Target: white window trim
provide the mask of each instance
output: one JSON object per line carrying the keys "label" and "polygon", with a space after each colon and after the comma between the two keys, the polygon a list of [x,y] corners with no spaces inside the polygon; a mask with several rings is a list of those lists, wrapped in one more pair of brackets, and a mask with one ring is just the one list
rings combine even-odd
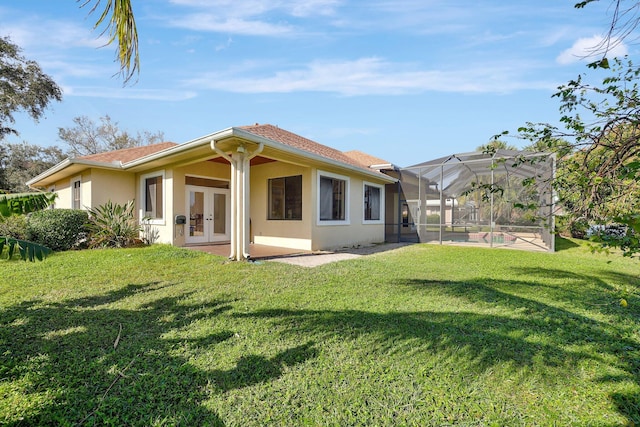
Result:
{"label": "white window trim", "polygon": [[[71,205],[70,208],[73,209],[82,209],[83,205],[82,204],[82,181],[81,176],[75,176],[77,177],[73,177],[70,181],[70,189],[71,193],[70,197],[71,201]],[[76,182],[80,182],[79,191],[79,207],[77,208],[74,207],[74,185]]]}
{"label": "white window trim", "polygon": [[[385,189],[384,185],[376,184],[367,181],[363,181],[362,203],[362,223],[367,225],[372,224],[385,224]],[[379,220],[365,220],[365,205],[364,201],[366,186],[375,187],[380,189],[380,210],[379,214],[380,218]]]}
{"label": "white window trim", "polygon": [[[195,174],[194,174],[189,173],[185,174],[185,181],[187,177],[204,179],[220,181],[228,182],[230,188],[230,180],[231,179],[214,176],[199,175]],[[211,187],[209,188],[213,188],[215,187]]]}
{"label": "white window trim", "polygon": [[145,179],[160,176],[162,180],[162,218],[151,219],[145,222],[146,224],[159,225],[166,225],[166,187],[167,187],[164,170],[160,170],[145,174],[140,175],[139,186],[139,221],[142,221],[145,215],[145,204],[146,196]]}
{"label": "white window trim", "polygon": [[[317,197],[316,200],[316,222],[317,226],[350,225],[350,178],[346,176],[319,170],[317,171],[316,188]],[[322,177],[338,179],[345,181],[345,220],[321,220],[320,217],[321,207],[320,182]]]}

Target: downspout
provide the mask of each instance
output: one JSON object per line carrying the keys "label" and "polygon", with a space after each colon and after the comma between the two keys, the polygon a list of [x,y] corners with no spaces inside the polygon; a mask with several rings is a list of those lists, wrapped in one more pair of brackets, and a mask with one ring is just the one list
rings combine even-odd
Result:
{"label": "downspout", "polygon": [[230,183],[231,189],[230,193],[231,197],[230,203],[231,213],[230,223],[231,231],[230,252],[229,259],[235,259],[236,255],[236,250],[235,252],[237,238],[236,233],[236,197],[235,190],[237,185],[236,175],[237,171],[236,162],[232,157],[228,155],[217,146],[217,140],[212,140],[210,144],[212,149],[218,154],[229,162],[231,166],[230,178],[231,182]]}
{"label": "downspout", "polygon": [[243,183],[242,187],[243,207],[242,245],[242,255],[244,259],[250,259],[250,254],[249,250],[250,242],[250,168],[250,160],[259,155],[264,150],[264,144],[261,142],[256,150],[249,154],[244,156],[243,161]]}

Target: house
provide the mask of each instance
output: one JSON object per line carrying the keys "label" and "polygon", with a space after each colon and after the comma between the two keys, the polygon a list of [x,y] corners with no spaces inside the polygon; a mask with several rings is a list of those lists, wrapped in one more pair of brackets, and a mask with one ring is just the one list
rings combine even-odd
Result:
{"label": "house", "polygon": [[138,216],[154,228],[160,242],[181,246],[230,242],[230,259],[242,260],[250,257],[250,243],[306,250],[318,250],[381,242],[385,240],[385,185],[395,183],[396,179],[381,172],[389,163],[360,152],[344,153],[272,125],[257,125],[233,127],[181,144],[165,143],[67,159],[27,182],[31,188],[57,192],[56,208],[81,208],[96,207],[110,200],[122,204],[132,199],[136,201]]}

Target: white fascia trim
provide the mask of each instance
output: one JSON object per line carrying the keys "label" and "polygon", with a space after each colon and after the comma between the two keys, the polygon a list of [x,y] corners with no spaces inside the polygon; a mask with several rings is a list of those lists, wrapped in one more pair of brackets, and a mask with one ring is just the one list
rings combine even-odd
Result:
{"label": "white fascia trim", "polygon": [[136,166],[171,155],[180,153],[196,147],[209,144],[213,141],[220,141],[228,138],[235,137],[241,138],[256,143],[262,143],[267,147],[273,148],[287,153],[309,158],[317,161],[371,177],[391,183],[397,182],[397,179],[391,177],[378,172],[370,171],[318,155],[283,144],[236,127],[231,127],[187,142],[143,157],[122,165],[123,169],[127,169]]}
{"label": "white fascia trim", "polygon": [[80,165],[108,169],[114,169],[119,170],[123,169],[122,164],[119,162],[108,163],[88,160],[68,158],[26,182],[26,185],[30,187],[35,183],[52,175],[72,165]]}
{"label": "white fascia trim", "polygon": [[210,144],[212,140],[219,140],[233,136],[232,128],[227,128],[227,129],[211,134],[169,148],[140,158],[124,164],[122,168],[126,169],[141,165],[145,163],[160,159],[167,156],[180,153],[201,146]]}
{"label": "white fascia trim", "polygon": [[397,179],[388,176],[383,174],[360,168],[319,155],[295,148],[249,132],[242,129],[235,128],[231,128],[232,135],[258,143],[262,143],[266,146],[292,154],[313,159],[320,162],[361,174],[367,175],[391,183],[397,182]]}

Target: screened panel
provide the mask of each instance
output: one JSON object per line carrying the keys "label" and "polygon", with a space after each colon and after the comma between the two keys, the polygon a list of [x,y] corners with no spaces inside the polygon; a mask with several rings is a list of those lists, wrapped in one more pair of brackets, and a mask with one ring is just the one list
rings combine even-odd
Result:
{"label": "screened panel", "polygon": [[549,154],[499,150],[493,155],[482,153],[470,153],[454,155],[399,170],[399,185],[388,187],[387,191],[395,194],[399,214],[394,217],[402,219],[394,224],[387,223],[387,235],[393,240],[473,245],[552,251],[554,245],[553,232],[553,194],[550,181],[553,176],[554,158]]}

